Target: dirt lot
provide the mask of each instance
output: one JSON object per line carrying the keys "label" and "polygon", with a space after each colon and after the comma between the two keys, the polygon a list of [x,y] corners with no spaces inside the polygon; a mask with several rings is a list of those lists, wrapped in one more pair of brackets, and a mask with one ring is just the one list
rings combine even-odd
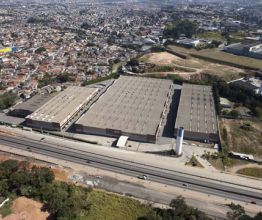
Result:
{"label": "dirt lot", "polygon": [[170,66],[174,68],[174,72],[167,74],[174,74],[178,75],[183,78],[189,80],[187,79],[201,80],[206,74],[215,75],[220,77],[227,81],[229,81],[237,78],[241,75],[245,73],[245,71],[241,69],[230,66],[218,64],[202,60],[195,58],[189,56],[187,59],[183,59],[170,53],[166,52],[161,52],[159,53],[151,53],[144,56],[140,58],[140,61],[161,66]]}
{"label": "dirt lot", "polygon": [[262,68],[262,64],[261,60],[247,57],[242,56],[238,56],[228,53],[221,51],[218,49],[217,48],[213,49],[206,49],[198,51],[194,49],[189,49],[181,47],[174,45],[170,46],[169,47],[169,48],[183,54],[191,56],[198,55],[202,56],[204,58],[211,58],[220,61],[224,62],[223,61],[232,63],[232,65],[236,64],[237,65],[243,65],[247,67],[253,68],[260,69]]}
{"label": "dirt lot", "polygon": [[55,179],[59,181],[67,182],[68,180],[68,174],[69,176],[68,172],[61,168],[62,169],[58,168],[52,168],[52,172],[53,171],[55,175]]}
{"label": "dirt lot", "polygon": [[5,220],[45,220],[47,219],[52,220],[49,217],[50,214],[46,211],[42,211],[41,209],[43,208],[43,204],[39,202],[23,197],[21,197],[14,200],[12,207],[12,211],[14,213],[2,219]]}
{"label": "dirt lot", "polygon": [[161,52],[159,53],[151,53],[143,56],[141,59],[142,60],[146,62],[152,63],[158,65],[168,65],[172,64],[177,61],[181,61],[182,60],[181,58],[174,55],[170,53],[166,52]]}
{"label": "dirt lot", "polygon": [[221,125],[221,126],[225,128],[227,133],[226,137],[224,141],[229,147],[229,149],[237,152],[249,154],[253,154],[256,157],[261,159],[262,157],[262,123],[258,121],[257,122],[249,120],[224,119],[223,118]]}

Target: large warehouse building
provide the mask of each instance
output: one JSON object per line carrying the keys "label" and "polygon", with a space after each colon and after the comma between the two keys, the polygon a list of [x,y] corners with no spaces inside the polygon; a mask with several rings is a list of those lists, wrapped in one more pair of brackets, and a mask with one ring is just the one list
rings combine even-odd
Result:
{"label": "large warehouse building", "polygon": [[46,103],[31,114],[26,117],[26,122],[28,126],[39,128],[41,129],[54,130],[60,131],[63,127],[83,106],[89,102],[96,93],[98,89],[92,88],[78,87],[72,86],[66,89],[54,97]]}
{"label": "large warehouse building", "polygon": [[38,94],[36,95],[24,102],[20,103],[13,107],[12,108],[10,113],[9,114],[13,116],[22,117],[24,118],[25,117],[31,114],[50,100],[55,96],[51,94]]}
{"label": "large warehouse building", "polygon": [[186,139],[199,141],[212,142],[216,142],[219,140],[218,133],[218,128],[216,115],[213,96],[212,88],[210,86],[206,86],[189,84],[184,83],[182,89],[181,94],[175,126],[175,136],[179,127],[184,127],[184,138]]}
{"label": "large warehouse building", "polygon": [[159,128],[167,102],[170,97],[172,88],[172,81],[168,80],[126,76],[122,76],[115,81],[113,85],[109,88],[105,94],[101,96],[97,102],[76,122],[75,126],[76,132],[113,137],[128,136],[129,139],[139,141],[155,143]]}

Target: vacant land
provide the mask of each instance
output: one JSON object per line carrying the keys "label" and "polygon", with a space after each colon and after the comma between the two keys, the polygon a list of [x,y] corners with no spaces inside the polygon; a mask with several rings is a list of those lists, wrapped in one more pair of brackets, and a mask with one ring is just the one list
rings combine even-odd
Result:
{"label": "vacant land", "polygon": [[62,169],[58,168],[52,168],[53,173],[54,171],[55,179],[59,181],[67,182],[68,178],[68,172]]}
{"label": "vacant land", "polygon": [[212,166],[218,170],[225,170],[225,168],[221,158],[217,158],[217,159],[210,158],[208,161]]}
{"label": "vacant land", "polygon": [[254,167],[247,167],[249,168],[244,168],[237,171],[238,175],[239,174],[255,177],[260,178],[262,178],[262,168]]}
{"label": "vacant land", "polygon": [[198,38],[206,39],[211,40],[221,41],[222,42],[226,40],[225,37],[222,36],[221,33],[217,32],[204,32],[206,33],[201,33],[196,35],[195,37]]}
{"label": "vacant land", "polygon": [[227,146],[228,144],[229,150],[230,150],[242,153],[251,154],[259,158],[262,158],[262,125],[261,121],[242,120],[230,119],[223,119],[221,123],[222,131],[222,135],[223,141]]}
{"label": "vacant land", "polygon": [[23,197],[20,197],[15,200],[14,200],[11,208],[12,212],[12,214],[7,216],[2,219],[5,220],[25,220],[23,219],[30,220],[41,220],[52,219],[48,216],[50,215],[47,211],[43,211],[42,208],[43,208],[43,204],[34,200]]}
{"label": "vacant land", "polygon": [[181,62],[183,59],[172,54],[167,52],[161,52],[159,53],[152,53],[144,55],[141,59],[141,61],[143,61],[151,63],[158,65],[168,65],[173,64],[177,62]]}
{"label": "vacant land", "polygon": [[185,165],[196,167],[203,168],[203,166],[197,159],[194,155],[191,157],[191,158]]}
{"label": "vacant land", "polygon": [[134,220],[147,214],[151,211],[151,207],[150,206],[141,204],[140,202],[133,199],[104,192],[95,190],[90,193],[90,198],[89,198],[92,205],[91,206],[90,213],[87,217],[87,219],[92,220],[105,220],[103,219],[112,220],[119,219],[130,220]]}
{"label": "vacant land", "polygon": [[228,164],[225,166],[221,157],[213,158],[212,157],[208,159],[209,163],[218,170],[227,170],[225,171],[235,173],[237,168],[237,167],[242,166],[247,166],[251,164],[247,161],[233,158],[228,158]]}
{"label": "vacant land", "polygon": [[174,73],[168,71],[168,74],[175,74],[185,79],[194,79],[201,80],[207,74],[211,75],[215,75],[227,81],[229,81],[237,78],[245,73],[245,71],[239,68],[219,64],[210,62],[195,58],[189,56],[186,60],[179,57],[169,53],[165,52],[160,53],[152,53],[145,55],[140,58],[140,61],[160,66],[167,66],[173,68]]}
{"label": "vacant land", "polygon": [[[91,205],[90,209],[86,215],[78,219],[82,219],[83,220],[87,219],[92,220],[105,220],[103,219],[111,220],[120,219],[131,220],[135,220],[139,217],[146,216],[153,208],[147,204],[143,204],[137,200],[124,196],[114,194],[99,190],[92,190],[86,194]],[[44,208],[43,203],[24,197],[20,197],[16,198],[12,193],[9,197],[11,202],[7,202],[0,210],[0,220],[2,219],[1,214],[4,220],[48,220],[46,219],[53,220],[48,211]],[[55,167],[53,167],[52,170],[55,174],[55,178],[57,181],[68,182],[68,176],[71,170]],[[29,167],[35,165],[39,167],[44,167],[47,165],[41,164],[30,163]],[[10,159],[9,157],[2,156],[4,157],[0,157],[0,162]]]}
{"label": "vacant land", "polygon": [[236,66],[240,66],[253,69],[260,69],[262,68],[262,64],[261,60],[242,56],[238,56],[221,51],[218,49],[206,49],[198,51],[194,49],[187,49],[182,47],[171,45],[173,46],[169,46],[169,48],[179,53],[181,53],[190,56],[197,57],[200,59],[207,60],[211,61],[212,58],[212,62],[223,63],[225,62],[228,65]]}
{"label": "vacant land", "polygon": [[[103,219],[111,220],[120,219],[131,220],[135,220],[140,217],[147,215],[152,209],[152,207],[146,204],[142,204],[138,201],[127,197],[115,195],[116,194],[95,190],[89,193],[89,199],[91,204],[91,208],[89,214],[80,219],[99,220],[105,220]],[[41,203],[25,197],[20,197],[15,199],[12,204],[7,204],[5,210],[9,211],[5,213],[0,213],[7,217],[2,218],[5,220],[43,220],[52,219],[47,211],[43,211],[43,204]]]}
{"label": "vacant land", "polygon": [[[203,33],[200,33],[195,36],[196,38],[200,38],[204,39],[220,41],[221,42],[225,42],[227,40],[226,37],[221,35],[221,33],[217,32],[207,32]],[[233,32],[235,33],[230,33],[229,37],[230,43],[242,42],[245,39],[246,35],[244,32]]]}

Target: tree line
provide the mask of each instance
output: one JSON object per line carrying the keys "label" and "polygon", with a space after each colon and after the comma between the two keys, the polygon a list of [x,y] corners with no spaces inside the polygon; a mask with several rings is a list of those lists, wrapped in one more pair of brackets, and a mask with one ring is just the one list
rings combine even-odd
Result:
{"label": "tree line", "polygon": [[[177,198],[172,200],[169,205],[171,208],[167,209],[155,208],[147,215],[143,217],[138,218],[138,220],[209,220],[214,219],[209,217],[205,214],[205,213],[197,209],[187,205],[184,198],[182,196],[178,196]],[[257,213],[254,217],[247,215],[244,208],[237,204],[231,203],[226,205],[231,209],[226,213],[227,218],[230,220],[261,220],[262,218],[262,212]]]}
{"label": "tree line", "polygon": [[5,92],[4,94],[0,95],[0,109],[6,109],[10,107],[15,104],[17,97],[18,96],[14,93],[10,92]]}
{"label": "tree line", "polygon": [[23,196],[37,200],[42,202],[49,211],[54,219],[62,220],[73,219],[77,219],[83,216],[87,215],[91,205],[88,199],[89,189],[61,182],[54,181],[54,173],[49,168],[45,167],[30,166],[28,162],[21,162],[14,160],[6,160],[0,164],[0,195],[4,197],[10,197]]}
{"label": "tree line", "polygon": [[[88,215],[92,204],[89,199],[90,189],[62,182],[55,181],[55,177],[53,171],[46,167],[38,167],[34,165],[32,166],[26,161],[7,160],[0,163],[0,197],[4,197],[15,198],[19,196],[23,196],[37,200],[43,203],[45,208],[51,213],[52,219],[59,220],[67,220],[88,219]],[[208,220],[212,219],[203,212],[186,204],[185,199],[181,196],[176,197],[178,198],[172,200],[169,205],[171,207],[167,209],[153,208],[147,215],[139,217],[137,220]],[[262,216],[262,212],[258,213],[254,218],[246,215],[244,208],[238,205],[232,203],[228,205],[230,210],[227,214],[228,219],[233,220],[260,220]]]}
{"label": "tree line", "polygon": [[188,38],[192,38],[193,35],[196,34],[197,28],[198,30],[198,25],[196,22],[192,22],[188,20],[182,20],[175,22],[166,26],[165,30],[164,28],[164,33],[163,33],[165,37],[171,37],[175,39],[179,38],[182,34],[186,36]]}
{"label": "tree line", "polygon": [[[217,80],[213,85],[213,90],[221,96],[226,98],[233,102],[240,103],[241,103],[246,107],[250,109],[252,113],[255,117],[262,118],[262,96],[261,96],[257,94],[253,91],[234,84],[229,84],[222,80]],[[218,102],[217,104],[218,100],[216,99],[215,98],[216,103],[216,107],[219,109]]]}

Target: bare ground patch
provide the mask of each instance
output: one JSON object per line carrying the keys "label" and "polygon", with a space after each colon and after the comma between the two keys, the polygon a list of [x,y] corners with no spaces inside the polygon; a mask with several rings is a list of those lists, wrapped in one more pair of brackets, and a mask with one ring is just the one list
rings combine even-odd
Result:
{"label": "bare ground patch", "polygon": [[5,220],[47,220],[47,219],[51,220],[50,215],[47,211],[43,211],[43,204],[34,200],[23,197],[20,197],[13,201],[12,210],[13,214],[9,215],[2,219]]}
{"label": "bare ground patch", "polygon": [[142,61],[158,65],[169,65],[175,63],[173,62],[184,60],[179,57],[167,52],[162,52],[158,53],[152,53],[145,55],[141,58]]}
{"label": "bare ground patch", "polygon": [[230,66],[214,63],[198,59],[199,58],[188,57],[187,59],[183,59],[170,53],[166,52],[161,52],[159,53],[153,53],[147,54],[140,58],[140,61],[160,66],[169,66],[174,68],[173,74],[178,75],[185,79],[201,80],[206,74],[213,75],[220,77],[226,81],[230,81],[239,77],[246,72],[242,69]]}
{"label": "bare ground patch", "polygon": [[[251,154],[255,156],[258,160],[262,158],[262,123],[259,121],[246,120],[234,119],[223,119],[222,124],[226,130],[227,135],[226,136],[224,142],[228,144],[229,148],[229,150],[234,151],[241,153]],[[250,126],[244,126],[248,124]]]}

